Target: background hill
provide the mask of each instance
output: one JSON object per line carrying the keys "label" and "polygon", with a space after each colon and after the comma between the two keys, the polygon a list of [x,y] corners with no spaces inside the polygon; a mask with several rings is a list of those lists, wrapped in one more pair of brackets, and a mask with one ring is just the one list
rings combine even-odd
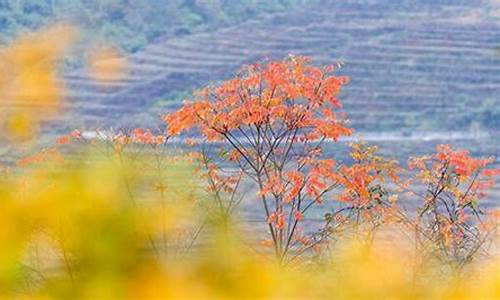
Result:
{"label": "background hill", "polygon": [[[129,56],[130,67],[128,77],[113,88],[102,89],[89,79],[83,69],[68,74],[66,83],[70,88],[83,125],[116,125],[125,116],[129,125],[151,124],[151,120],[197,88],[211,82],[230,77],[240,65],[268,58],[281,58],[291,53],[311,56],[319,63],[342,61],[345,65],[343,72],[352,78],[351,84],[345,88],[342,97],[356,129],[373,132],[387,131],[408,134],[415,131],[445,131],[496,132],[500,127],[500,108],[498,96],[500,89],[500,19],[499,6],[493,2],[444,0],[436,1],[369,1],[318,1],[305,3],[293,1],[271,1],[276,4],[267,7],[258,1],[241,4],[219,1],[206,2],[198,1],[179,7],[180,21],[173,21],[171,27],[180,27],[198,7],[224,7],[220,15],[233,15],[232,20],[247,20],[232,26],[224,26],[217,30],[200,30],[196,33],[177,35],[163,35]],[[215,13],[204,19],[202,27],[217,26],[224,18]],[[263,14],[247,13],[250,6],[261,12],[275,10],[279,12]],[[103,23],[118,26],[112,18]],[[182,12],[187,6],[191,10],[184,16]]]}
{"label": "background hill", "polygon": [[263,13],[279,11],[295,6],[311,2],[311,0],[240,0],[236,1],[228,0],[143,0],[137,1],[123,0],[0,0],[0,42],[4,42],[13,36],[27,30],[32,30],[56,20],[69,20],[86,29],[86,39],[93,43],[103,42],[112,42],[128,52],[134,52],[158,39],[191,34],[195,32],[205,31],[242,22]]}
{"label": "background hill", "polygon": [[[442,130],[497,130],[500,126],[500,106],[496,95],[500,90],[500,4],[496,1],[480,1],[444,0],[434,1],[386,0],[380,1],[358,0],[339,1],[317,0],[143,0],[139,1],[121,0],[71,0],[0,0],[0,42],[6,43],[15,35],[60,20],[69,20],[84,29],[83,43],[87,47],[104,42],[111,42],[130,54],[131,67],[127,78],[113,89],[103,89],[95,85],[82,68],[68,74],[66,81],[74,97],[82,125],[114,125],[123,114],[141,112],[134,119],[138,126],[150,121],[149,115],[159,112],[171,103],[166,100],[178,100],[208,82],[227,78],[243,63],[257,61],[270,57],[281,58],[289,53],[309,55],[320,63],[343,61],[347,67],[343,71],[354,79],[344,94],[346,108],[350,110],[355,127],[361,130],[383,131]],[[81,57],[69,61],[80,65]]]}
{"label": "background hill", "polygon": [[58,20],[69,19],[87,29],[86,38],[88,43],[111,41],[126,51],[130,66],[126,78],[110,87],[103,88],[90,79],[85,68],[73,68],[67,72],[64,81],[71,93],[70,115],[53,126],[60,130],[116,126],[154,126],[158,124],[158,115],[179,106],[179,100],[203,85],[230,77],[242,64],[270,58],[282,58],[290,53],[312,56],[317,63],[345,62],[344,73],[353,79],[342,93],[341,98],[358,134],[405,158],[409,155],[431,151],[436,143],[447,142],[470,149],[477,154],[500,154],[500,47],[500,5],[499,1],[459,0],[342,0],[255,0],[235,1],[227,0],[155,1],[151,0],[131,1],[124,0],[90,1],[32,0],[24,1],[0,0],[0,39],[7,42],[14,34]]}

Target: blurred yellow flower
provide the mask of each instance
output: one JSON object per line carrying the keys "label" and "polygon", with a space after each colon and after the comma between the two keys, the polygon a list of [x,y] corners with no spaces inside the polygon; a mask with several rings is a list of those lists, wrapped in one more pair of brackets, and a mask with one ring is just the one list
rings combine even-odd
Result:
{"label": "blurred yellow flower", "polygon": [[67,51],[76,39],[77,33],[75,27],[65,24],[58,24],[53,26],[22,36],[0,51],[0,65],[2,69],[0,76],[0,116],[3,121],[0,128],[11,138],[18,139],[26,139],[32,137],[40,123],[53,117],[60,109],[63,99],[63,89],[58,77],[58,65]]}
{"label": "blurred yellow flower", "polygon": [[89,75],[95,80],[104,85],[112,84],[125,78],[127,67],[126,59],[120,51],[113,47],[109,46],[97,48],[90,52],[88,60]]}

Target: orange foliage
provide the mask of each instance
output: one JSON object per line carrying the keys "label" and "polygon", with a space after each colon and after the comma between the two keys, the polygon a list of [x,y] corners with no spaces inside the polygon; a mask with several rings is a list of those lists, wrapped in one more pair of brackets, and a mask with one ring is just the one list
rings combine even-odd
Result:
{"label": "orange foliage", "polygon": [[[256,64],[247,66],[234,78],[226,81],[217,86],[209,86],[197,93],[192,102],[185,102],[181,109],[164,117],[169,135],[176,135],[191,129],[197,129],[207,141],[225,141],[228,148],[227,161],[237,168],[258,186],[258,195],[262,200],[270,233],[278,256],[284,257],[290,248],[307,239],[304,235],[299,238],[296,232],[300,230],[298,223],[304,221],[304,215],[312,204],[321,203],[324,197],[340,185],[334,159],[321,159],[323,141],[328,140],[337,141],[340,137],[350,135],[353,131],[347,127],[344,115],[338,112],[342,103],[336,98],[341,88],[349,79],[333,75],[334,67],[330,66],[322,68],[311,65],[310,58],[291,56],[283,61],[271,61],[264,65]],[[219,174],[211,171],[216,182],[220,181]]]}
{"label": "orange foliage", "polygon": [[40,152],[34,154],[23,158],[18,161],[17,164],[20,167],[26,167],[32,165],[50,161],[51,162],[63,163],[64,162],[64,158],[63,157],[57,148],[48,148],[50,149],[45,149],[40,151]]}
{"label": "orange foliage", "polygon": [[237,78],[229,80],[216,87],[208,87],[200,91],[196,96],[193,103],[185,103],[181,109],[169,115],[164,118],[168,125],[168,131],[172,136],[194,127],[198,127],[203,134],[210,140],[220,139],[233,130],[246,126],[285,126],[289,129],[307,129],[307,133],[302,138],[317,139],[323,137],[335,140],[342,136],[351,135],[351,130],[345,126],[332,109],[342,106],[336,97],[342,85],[348,81],[346,77],[335,77],[325,70],[310,65],[308,58],[292,56],[289,60],[271,62],[264,66],[256,64],[246,67]]}
{"label": "orange foliage", "polygon": [[471,260],[478,250],[482,248],[486,238],[497,225],[490,225],[495,220],[486,218],[485,214],[480,205],[480,200],[486,196],[486,190],[491,188],[494,184],[494,177],[500,175],[499,170],[486,168],[493,162],[493,158],[481,159],[470,156],[469,152],[453,150],[449,145],[438,145],[434,155],[415,158],[410,159],[409,168],[417,171],[416,179],[427,186],[427,190],[423,196],[423,205],[419,210],[416,226],[420,227],[419,231],[428,241],[437,245],[440,255],[460,268]]}

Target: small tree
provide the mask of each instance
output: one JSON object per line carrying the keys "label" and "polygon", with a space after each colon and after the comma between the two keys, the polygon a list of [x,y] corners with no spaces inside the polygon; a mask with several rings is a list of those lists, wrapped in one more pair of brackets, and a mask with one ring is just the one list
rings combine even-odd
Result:
{"label": "small tree", "polygon": [[229,147],[228,161],[239,169],[258,186],[258,195],[262,203],[276,255],[283,260],[292,244],[298,241],[307,242],[298,233],[298,225],[303,219],[304,214],[313,204],[321,202],[324,195],[338,186],[335,175],[335,161],[331,159],[320,159],[323,143],[328,140],[337,141],[339,137],[350,135],[352,131],[347,127],[344,116],[337,111],[342,105],[336,97],[348,78],[333,76],[334,66],[319,68],[311,65],[308,58],[291,56],[283,61],[272,61],[263,66],[257,64],[245,67],[236,77],[219,85],[205,88],[195,95],[194,102],[185,104],[181,109],[165,117],[170,135],[175,135],[181,132],[196,127],[208,141],[225,141]]}
{"label": "small tree", "polygon": [[373,241],[376,231],[381,225],[393,222],[405,222],[405,216],[398,205],[398,194],[390,188],[389,182],[398,190],[404,185],[399,176],[402,170],[396,161],[383,158],[377,153],[378,147],[368,145],[362,142],[351,143],[350,157],[355,161],[350,165],[341,165],[336,173],[336,181],[342,186],[341,191],[337,199],[342,205],[337,209],[325,214],[325,225],[315,236],[316,241],[336,240],[340,236],[344,236],[350,232],[352,237],[369,244]]}
{"label": "small tree", "polygon": [[486,215],[480,205],[480,200],[486,196],[485,191],[494,185],[494,177],[500,175],[500,170],[486,169],[488,165],[493,162],[493,158],[485,159],[472,158],[467,151],[455,151],[448,145],[438,145],[436,154],[410,159],[410,169],[417,170],[416,181],[426,186],[425,194],[421,195],[424,201],[418,212],[416,223],[416,237],[420,252],[425,255],[426,253],[438,258],[456,270],[460,269],[468,263],[476,256],[484,251],[483,247],[490,237],[496,225],[489,226],[486,220]]}

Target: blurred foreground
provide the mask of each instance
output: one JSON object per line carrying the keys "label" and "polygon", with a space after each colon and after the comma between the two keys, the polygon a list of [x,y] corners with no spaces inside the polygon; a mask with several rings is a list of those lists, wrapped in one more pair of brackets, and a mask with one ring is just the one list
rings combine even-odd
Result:
{"label": "blurred foreground", "polygon": [[5,170],[0,183],[1,210],[0,217],[0,294],[9,298],[28,296],[38,298],[129,298],[133,299],[180,298],[322,298],[357,299],[389,298],[394,299],[498,299],[500,295],[500,261],[495,256],[479,260],[457,273],[444,262],[427,257],[414,246],[411,239],[394,224],[382,226],[370,240],[362,229],[346,231],[332,244],[319,247],[307,254],[295,256],[287,265],[280,265],[269,248],[258,241],[263,233],[243,225],[220,208],[215,199],[201,190],[191,160],[147,154],[145,149],[122,156],[107,147],[89,145],[77,159],[64,157],[56,151],[49,151],[21,162],[22,170]]}

